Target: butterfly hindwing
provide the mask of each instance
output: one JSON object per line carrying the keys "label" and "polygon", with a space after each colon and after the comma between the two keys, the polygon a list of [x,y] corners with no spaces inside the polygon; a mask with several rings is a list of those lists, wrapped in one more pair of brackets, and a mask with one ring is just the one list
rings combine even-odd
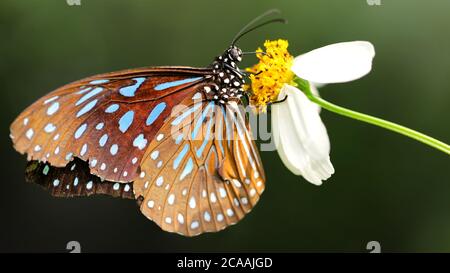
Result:
{"label": "butterfly hindwing", "polygon": [[142,199],[141,208],[142,213],[160,226],[164,230],[178,233],[188,236],[193,236],[206,232],[215,232],[223,229],[238,222],[255,206],[264,189],[264,171],[247,123],[236,102],[225,105],[219,105],[214,102],[205,100],[198,96],[199,102],[184,102],[188,107],[166,122],[159,132],[163,137],[151,143],[141,165],[142,174],[134,183],[134,187],[136,198]]}
{"label": "butterfly hindwing", "polygon": [[28,162],[25,173],[26,180],[31,183],[37,184],[49,191],[52,196],[59,197],[78,197],[96,195],[106,195],[128,199],[134,199],[133,188],[133,183],[128,183],[126,184],[108,181],[102,181],[97,177],[91,174],[87,163],[75,157],[75,160],[71,162],[65,167],[54,167],[46,163],[35,161]]}
{"label": "butterfly hindwing", "polygon": [[11,126],[11,135],[15,147],[19,152],[28,154],[29,160],[36,160],[47,162],[56,167],[64,167],[76,157],[88,162],[92,173],[106,180],[125,182],[133,181],[138,173],[139,165],[147,147],[170,114],[173,107],[177,105],[187,96],[191,95],[196,86],[207,80],[207,70],[179,67],[160,67],[122,71],[95,76],[61,87],[33,104],[19,116]]}

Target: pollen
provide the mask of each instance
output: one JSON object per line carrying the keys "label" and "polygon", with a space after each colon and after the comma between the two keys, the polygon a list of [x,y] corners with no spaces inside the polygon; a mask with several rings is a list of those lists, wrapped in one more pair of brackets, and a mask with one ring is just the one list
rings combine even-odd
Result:
{"label": "pollen", "polygon": [[262,53],[257,55],[259,62],[251,68],[247,68],[246,70],[251,73],[250,78],[251,84],[244,86],[245,90],[249,92],[250,104],[256,108],[257,112],[265,112],[268,103],[277,101],[278,95],[282,87],[286,83],[296,86],[293,81],[294,75],[291,69],[293,61],[293,57],[288,51],[288,40],[279,39],[272,41],[265,41],[264,46],[266,50],[264,55],[262,49],[258,48],[256,52],[260,52]]}

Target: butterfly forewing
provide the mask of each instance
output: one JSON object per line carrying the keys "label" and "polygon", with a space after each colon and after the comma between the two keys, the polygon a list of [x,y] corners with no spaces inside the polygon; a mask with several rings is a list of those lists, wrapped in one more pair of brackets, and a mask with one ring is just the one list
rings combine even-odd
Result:
{"label": "butterfly forewing", "polygon": [[148,145],[157,134],[164,122],[169,116],[173,107],[177,105],[187,96],[191,96],[196,87],[207,80],[206,69],[180,68],[152,68],[104,74],[88,78],[65,86],[40,99],[21,114],[11,126],[11,134],[15,147],[19,152],[28,154],[29,159],[47,162],[56,167],[65,167],[75,156],[89,162],[92,173],[104,179],[122,182],[132,181],[138,173],[139,165]]}

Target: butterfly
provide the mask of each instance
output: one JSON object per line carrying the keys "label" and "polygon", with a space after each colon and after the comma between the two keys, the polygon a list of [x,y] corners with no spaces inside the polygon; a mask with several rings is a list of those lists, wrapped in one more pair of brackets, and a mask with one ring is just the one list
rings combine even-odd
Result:
{"label": "butterfly", "polygon": [[278,18],[249,29],[253,23],[276,11],[271,10],[253,20],[240,31],[230,46],[206,68],[174,66],[141,68],[96,75],[63,86],[36,101],[18,116],[10,128],[12,141],[17,152],[28,155],[27,175],[32,182],[38,180],[57,197],[86,196],[93,194],[107,194],[119,197],[136,199],[143,214],[166,231],[188,236],[194,236],[207,232],[216,232],[236,223],[254,208],[265,188],[265,176],[263,166],[251,132],[249,123],[242,108],[246,94],[243,88],[246,74],[237,67],[246,53],[235,45],[238,39],[250,31],[268,23],[282,21]]}

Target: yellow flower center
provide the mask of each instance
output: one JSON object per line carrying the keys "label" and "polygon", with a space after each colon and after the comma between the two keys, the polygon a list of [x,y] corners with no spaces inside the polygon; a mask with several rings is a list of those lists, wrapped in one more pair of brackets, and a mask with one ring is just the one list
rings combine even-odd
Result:
{"label": "yellow flower center", "polygon": [[[288,41],[280,39],[272,41],[267,40],[264,44],[266,54],[257,54],[259,61],[259,63],[250,68],[246,68],[248,72],[252,73],[250,76],[251,84],[244,87],[250,92],[250,104],[256,108],[258,112],[265,111],[267,104],[271,102],[277,101],[279,92],[284,84],[287,83],[295,86],[295,83],[293,83],[294,75],[291,69],[293,58],[288,51]],[[262,48],[258,48],[256,52],[263,52]]]}

